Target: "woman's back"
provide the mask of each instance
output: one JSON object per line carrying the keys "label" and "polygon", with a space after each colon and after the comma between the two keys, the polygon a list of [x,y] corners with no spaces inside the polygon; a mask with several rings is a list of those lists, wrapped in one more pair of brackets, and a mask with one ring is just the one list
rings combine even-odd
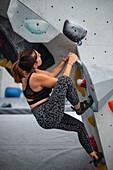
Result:
{"label": "woman's back", "polygon": [[32,105],[36,103],[38,106],[38,101],[40,104],[40,102],[42,103],[46,100],[42,100],[45,99],[47,100],[52,90],[51,88],[44,87],[40,85],[40,82],[36,81],[35,82],[35,77],[39,75],[38,74],[36,71],[34,71],[30,73],[24,77],[22,81],[23,91],[26,98],[30,106],[31,105]]}

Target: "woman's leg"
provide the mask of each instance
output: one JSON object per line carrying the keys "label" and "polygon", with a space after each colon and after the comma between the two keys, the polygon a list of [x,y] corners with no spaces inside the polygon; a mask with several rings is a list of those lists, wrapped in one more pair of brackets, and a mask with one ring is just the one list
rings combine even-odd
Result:
{"label": "woman's leg", "polygon": [[83,123],[75,118],[71,117],[70,115],[64,114],[64,115],[60,123],[56,124],[55,124],[54,128],[59,129],[65,130],[68,131],[73,131],[78,133],[78,137],[81,144],[88,154],[92,153],[94,151],[89,137],[85,127]]}
{"label": "woman's leg", "polygon": [[53,123],[53,126],[56,122],[56,124],[59,123],[64,115],[65,99],[67,97],[69,101],[70,101],[72,105],[77,105],[79,103],[79,99],[77,93],[77,91],[71,79],[67,76],[61,76],[58,80],[49,99],[49,100],[46,105],[44,111],[45,119],[52,123]]}
{"label": "woman's leg", "polygon": [[[45,108],[45,112],[47,119],[48,117],[50,118],[51,116],[51,121],[54,122],[58,122],[56,123],[60,122],[64,114],[65,100],[66,96],[68,100],[74,107],[80,107],[80,104],[78,96],[77,91],[73,82],[70,77],[66,76],[61,76],[58,80],[54,88],[50,98],[46,107]],[[84,107],[81,113],[81,110],[78,108],[81,114],[82,113],[85,111]],[[87,109],[89,107],[88,105]]]}
{"label": "woman's leg", "polygon": [[[59,124],[55,124],[57,125],[53,128],[69,131],[73,131],[78,133],[78,137],[81,144],[86,151],[92,159],[93,161],[95,157],[95,166],[98,166],[100,163],[100,161],[102,158],[99,158],[98,157],[95,151],[94,150],[89,137],[87,133],[86,129],[83,123],[75,118],[71,117],[70,115],[64,114],[64,116]],[[102,157],[102,155],[99,156]],[[101,159],[99,160],[97,159]]]}

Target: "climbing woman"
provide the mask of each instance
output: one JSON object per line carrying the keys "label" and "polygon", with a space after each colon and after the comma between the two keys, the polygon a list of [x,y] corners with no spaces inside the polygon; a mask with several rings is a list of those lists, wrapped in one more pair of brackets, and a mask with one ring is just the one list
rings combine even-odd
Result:
{"label": "climbing woman", "polygon": [[[41,54],[34,49],[28,49],[30,50],[23,51],[19,56],[17,61],[13,64],[12,68],[12,72],[14,79],[16,83],[22,83],[23,91],[27,101],[30,106],[32,112],[36,119],[38,123],[42,128],[49,129],[60,129],[68,131],[74,131],[78,133],[78,137],[81,144],[86,151],[90,156],[95,166],[98,166],[102,157],[101,153],[96,153],[93,149],[91,142],[84,125],[82,122],[64,113],[65,103],[65,97],[71,103],[73,107],[77,114],[81,115],[82,114],[92,105],[93,101],[91,96],[90,95],[86,101],[80,102],[77,93],[77,91],[72,80],[71,80],[70,76],[73,64],[77,61],[78,57],[73,53],[71,52],[65,57],[63,59],[55,68],[48,72],[49,71],[44,71],[37,68],[42,64],[41,55]],[[58,78],[56,78],[61,72],[64,68],[65,64],[67,64],[63,73],[63,75]]]}

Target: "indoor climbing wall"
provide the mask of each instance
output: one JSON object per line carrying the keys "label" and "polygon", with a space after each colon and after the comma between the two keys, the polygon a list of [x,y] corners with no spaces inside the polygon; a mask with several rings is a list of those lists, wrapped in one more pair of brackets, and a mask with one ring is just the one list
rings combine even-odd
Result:
{"label": "indoor climbing wall", "polygon": [[[8,11],[7,13],[10,21],[12,25],[14,31],[24,38],[26,40],[29,42],[48,42],[59,34],[60,32],[57,30],[52,26],[45,21],[37,14],[30,10],[24,5],[17,0],[11,0],[9,6]],[[24,11],[24,16],[23,14]],[[15,23],[16,21],[16,25]]]}
{"label": "indoor climbing wall", "polygon": [[[33,0],[31,1],[27,0],[23,0],[15,1],[11,0],[11,2],[8,11],[8,16],[11,23],[14,31],[16,32],[29,42],[42,42],[52,54],[54,57],[56,65],[69,51],[76,52],[79,56],[84,65],[83,69],[81,71],[81,76],[86,78],[87,89],[81,91],[79,88],[80,95],[81,100],[83,92],[86,95],[91,94],[95,102],[95,109],[89,109],[83,116],[83,120],[88,131],[91,137],[91,140],[96,151],[102,151],[104,155],[106,164],[108,170],[111,170],[113,166],[112,158],[113,148],[113,137],[112,133],[113,129],[113,123],[112,102],[108,103],[108,102],[113,100],[113,60],[113,37],[112,39],[113,31],[113,22],[112,18],[113,14],[113,0],[97,0],[93,1],[87,0],[84,3],[84,0],[61,0],[51,0]],[[67,19],[80,26],[87,30],[87,34],[81,43],[76,44],[72,41],[67,38],[63,33],[63,27],[64,23]],[[73,72],[72,76],[76,76],[73,78],[82,78],[77,75],[75,75],[75,67],[73,67]],[[76,71],[80,74],[80,69]],[[103,165],[105,169],[105,165]]]}

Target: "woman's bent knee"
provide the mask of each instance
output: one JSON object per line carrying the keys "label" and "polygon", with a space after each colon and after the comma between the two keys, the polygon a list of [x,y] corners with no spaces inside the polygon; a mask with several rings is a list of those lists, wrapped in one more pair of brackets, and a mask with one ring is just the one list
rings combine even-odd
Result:
{"label": "woman's bent knee", "polygon": [[65,75],[63,75],[58,78],[58,82],[62,81],[61,82],[69,83],[67,82],[72,81],[71,78]]}

